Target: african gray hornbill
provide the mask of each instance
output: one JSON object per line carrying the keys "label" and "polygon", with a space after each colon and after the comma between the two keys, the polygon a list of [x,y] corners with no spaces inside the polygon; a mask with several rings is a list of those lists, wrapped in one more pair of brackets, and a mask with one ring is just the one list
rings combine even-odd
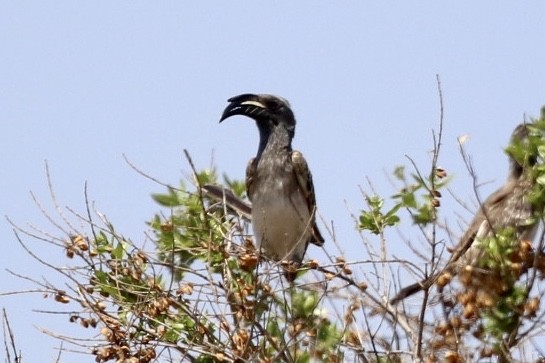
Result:
{"label": "african gray hornbill", "polygon": [[532,168],[537,162],[536,150],[528,146],[530,131],[528,124],[519,124],[512,133],[510,145],[506,150],[509,157],[509,172],[505,184],[488,197],[481,206],[466,230],[444,268],[427,279],[402,288],[390,302],[394,304],[418,292],[429,288],[436,283],[441,274],[460,275],[460,280],[464,286],[474,289],[488,290],[501,289],[501,284],[494,284],[493,272],[478,267],[483,258],[483,251],[479,242],[500,232],[508,228],[513,230],[516,241],[531,242],[535,235],[538,224],[534,217],[537,206],[531,202],[528,195],[533,189],[535,182],[532,173]]}
{"label": "african gray hornbill", "polygon": [[[252,225],[256,244],[267,257],[275,261],[284,261],[297,267],[302,261],[309,242],[322,247],[324,240],[315,222],[316,203],[312,177],[306,161],[301,152],[292,149],[292,141],[295,132],[296,120],[287,100],[277,96],[264,94],[243,94],[231,98],[221,117],[220,122],[234,115],[242,115],[254,119],[259,130],[260,140],[256,157],[249,161],[246,171],[246,182],[247,194],[252,203]],[[286,277],[290,282],[295,279],[296,271],[286,269]]]}

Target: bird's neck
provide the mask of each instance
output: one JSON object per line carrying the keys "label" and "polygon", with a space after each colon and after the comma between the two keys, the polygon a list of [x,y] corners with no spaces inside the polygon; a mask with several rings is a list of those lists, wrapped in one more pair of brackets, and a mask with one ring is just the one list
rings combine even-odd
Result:
{"label": "bird's neck", "polygon": [[512,159],[511,158],[509,168],[508,181],[512,181],[515,182],[518,180],[529,177],[528,174],[530,172],[529,167],[525,167],[516,161]]}
{"label": "bird's neck", "polygon": [[260,141],[258,150],[257,154],[257,158],[260,159],[261,157],[271,155],[276,157],[280,157],[284,155],[288,155],[292,150],[291,143],[293,136],[289,131],[282,127],[278,127],[272,130],[260,130]]}

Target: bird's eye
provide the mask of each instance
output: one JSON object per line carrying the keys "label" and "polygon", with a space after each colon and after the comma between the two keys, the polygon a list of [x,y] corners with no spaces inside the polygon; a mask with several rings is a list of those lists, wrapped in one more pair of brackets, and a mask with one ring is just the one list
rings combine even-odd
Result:
{"label": "bird's eye", "polygon": [[276,111],[277,110],[281,107],[280,103],[276,100],[268,100],[266,103],[267,108],[272,111]]}

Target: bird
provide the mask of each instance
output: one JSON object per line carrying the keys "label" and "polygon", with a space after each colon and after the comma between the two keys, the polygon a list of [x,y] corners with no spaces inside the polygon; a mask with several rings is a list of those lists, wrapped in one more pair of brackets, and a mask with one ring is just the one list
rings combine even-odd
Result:
{"label": "bird", "polygon": [[325,241],[316,223],[316,200],[312,176],[307,163],[302,153],[292,148],[292,141],[295,135],[296,119],[288,101],[281,97],[268,94],[254,94],[246,93],[228,99],[229,104],[221,115],[220,122],[235,115],[242,115],[255,120],[259,133],[259,143],[256,156],[248,162],[246,170],[246,183],[247,195],[252,203],[251,220],[256,245],[268,259],[278,262],[283,262],[286,279],[291,282],[297,277],[296,269],[302,262],[309,243],[322,247]]}
{"label": "bird", "polygon": [[[469,284],[472,288],[491,289],[502,288],[498,286],[486,286],[486,276],[490,271],[482,271],[478,266],[483,257],[483,251],[478,242],[493,236],[505,229],[512,228],[516,241],[532,241],[535,235],[538,224],[533,218],[536,207],[529,199],[528,195],[533,189],[535,182],[531,174],[531,169],[537,162],[537,158],[527,145],[529,141],[530,129],[527,124],[520,124],[514,130],[511,137],[510,146],[506,149],[509,159],[509,172],[505,183],[485,200],[475,215],[443,269],[424,280],[402,288],[390,302],[394,304],[437,283],[440,288],[450,281],[451,277],[458,274],[462,283],[467,287]],[[440,281],[440,276],[446,276],[444,282]]]}

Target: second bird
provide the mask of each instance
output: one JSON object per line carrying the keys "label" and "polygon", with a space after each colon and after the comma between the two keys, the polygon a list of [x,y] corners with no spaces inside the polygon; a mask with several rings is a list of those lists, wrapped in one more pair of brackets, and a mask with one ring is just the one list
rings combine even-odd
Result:
{"label": "second bird", "polygon": [[322,247],[324,240],[315,222],[316,203],[312,177],[306,161],[300,152],[292,149],[292,140],[294,136],[296,123],[294,115],[287,100],[277,96],[261,94],[244,94],[228,99],[230,103],[222,114],[220,122],[233,115],[243,115],[255,120],[261,136],[256,157],[249,161],[246,171],[246,185],[248,197],[252,202],[252,225],[256,243],[266,256],[275,261],[285,261],[292,265],[286,268],[286,278],[292,282],[296,276],[295,269],[302,261],[309,242]]}

